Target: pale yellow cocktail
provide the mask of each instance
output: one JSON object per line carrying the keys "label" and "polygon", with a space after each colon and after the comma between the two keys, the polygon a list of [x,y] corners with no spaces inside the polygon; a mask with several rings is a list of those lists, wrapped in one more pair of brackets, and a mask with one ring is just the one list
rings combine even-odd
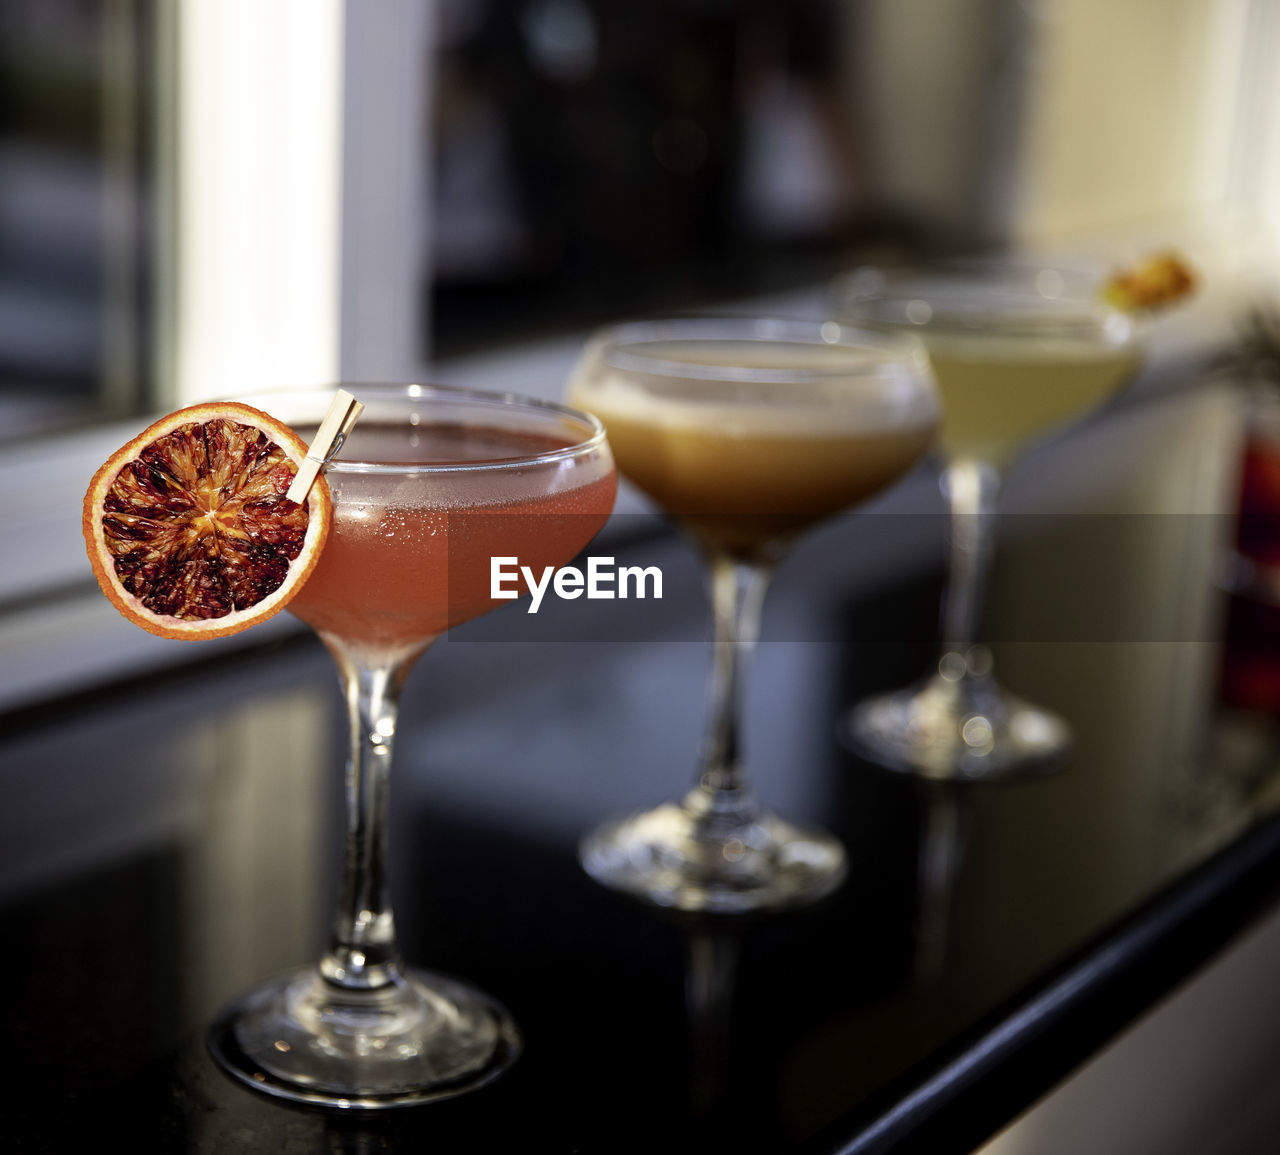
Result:
{"label": "pale yellow cocktail", "polygon": [[1022,446],[1098,408],[1123,388],[1136,372],[1141,359],[1131,343],[1109,340],[1100,329],[1096,343],[1047,338],[1042,340],[1008,339],[997,336],[940,335],[924,337],[945,407],[940,443],[947,455],[970,457],[997,465],[1006,463]]}
{"label": "pale yellow cocktail", "polygon": [[1141,362],[1141,344],[1134,319],[1108,304],[1101,279],[1081,278],[1050,268],[980,263],[976,265],[897,273],[865,269],[847,279],[838,290],[840,312],[857,323],[917,336],[927,348],[944,406],[940,445],[947,459],[941,486],[951,514],[949,578],[943,604],[941,652],[936,671],[918,685],[862,702],[851,712],[846,733],[857,752],[896,770],[941,779],[1003,777],[1059,765],[1070,748],[1070,730],[1063,718],[1006,693],[993,676],[991,654],[979,642],[979,623],[1002,471],[1025,446],[1100,409],[1135,377]]}

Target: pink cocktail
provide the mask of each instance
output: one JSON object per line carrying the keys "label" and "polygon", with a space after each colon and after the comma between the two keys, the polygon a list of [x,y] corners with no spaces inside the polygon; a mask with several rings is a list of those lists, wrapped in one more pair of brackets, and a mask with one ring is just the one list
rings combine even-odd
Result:
{"label": "pink cocktail", "polygon": [[[311,578],[289,607],[327,641],[371,651],[420,649],[447,630],[501,604],[490,597],[490,558],[515,555],[536,570],[568,561],[594,536],[613,507],[617,475],[598,458],[563,462],[563,438],[545,433],[505,429],[498,425],[437,422],[410,427],[412,440],[363,418],[327,474],[336,499],[333,532]],[[414,470],[429,462],[428,481],[417,493],[405,493],[400,469]],[[351,463],[367,459],[389,467],[382,471],[355,471]]]}
{"label": "pink cocktail", "polygon": [[[387,799],[398,694],[414,662],[441,633],[498,605],[491,595],[491,557],[514,557],[537,570],[567,563],[598,531],[612,511],[617,481],[611,452],[597,419],[560,406],[507,396],[412,385],[350,388],[365,407],[363,417],[324,471],[334,499],[334,523],[315,570],[289,607],[320,635],[337,663],[348,703],[351,741],[346,780],[347,816],[345,872],[328,948],[318,965],[290,971],[249,992],[222,1012],[209,1033],[210,1050],[228,1072],[260,1091],[291,1100],[341,1107],[379,1108],[439,1099],[484,1084],[512,1062],[520,1049],[519,1033],[501,1005],[463,982],[405,967],[398,953],[387,885]],[[317,426],[333,394],[316,392],[251,400],[305,434]]]}

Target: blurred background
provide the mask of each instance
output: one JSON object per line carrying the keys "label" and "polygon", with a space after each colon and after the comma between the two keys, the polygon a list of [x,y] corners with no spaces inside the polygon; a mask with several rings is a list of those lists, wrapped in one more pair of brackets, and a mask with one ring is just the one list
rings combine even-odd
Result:
{"label": "blurred background", "polygon": [[[1231,357],[1248,372],[1277,375],[1276,275],[1280,209],[1280,10],[1278,0],[672,0],[661,5],[551,0],[0,0],[0,487],[12,497],[0,513],[0,534],[32,543],[0,559],[0,628],[45,642],[49,624],[5,615],[93,591],[76,527],[84,477],[133,431],[138,416],[255,388],[366,380],[430,380],[558,397],[587,330],[619,317],[717,307],[811,315],[826,310],[829,279],[864,263],[1006,249],[1106,272],[1156,249],[1177,248],[1201,271],[1201,293],[1160,332],[1138,391]],[[16,664],[19,686],[51,661],[44,650]]]}
{"label": "blurred background", "polygon": [[1205,251],[1221,289],[1245,252],[1265,279],[1274,260],[1280,197],[1280,83],[1270,65],[1280,47],[1280,17],[1272,0],[866,0],[676,0],[656,6],[587,0],[271,0],[0,0],[0,438],[64,428],[242,386],[354,376],[416,376],[434,361],[583,329],[618,315],[684,309],[817,283],[862,261],[1016,245],[1123,259],[1148,238]]}
{"label": "blurred background", "polygon": [[[1241,593],[1220,579],[1231,546],[1280,572],[1274,534],[1252,554],[1229,536],[1241,504],[1268,518],[1280,508],[1280,321],[1280,0],[7,0],[0,0],[0,495],[0,722],[18,734],[6,768],[25,803],[7,812],[5,879],[16,893],[198,834],[187,885],[219,913],[190,915],[192,959],[215,937],[242,951],[238,963],[198,975],[190,1022],[262,969],[259,929],[281,924],[260,878],[321,891],[325,820],[297,807],[295,846],[271,818],[324,778],[315,733],[337,715],[330,671],[312,650],[286,651],[268,696],[175,728],[184,696],[215,696],[128,678],[193,662],[190,648],[136,631],[98,594],[78,524],[86,478],[152,414],[211,395],[314,382],[427,379],[558,397],[587,330],[621,316],[724,307],[810,314],[824,309],[831,278],[864,263],[1006,250],[1106,271],[1158,248],[1182,251],[1201,274],[1197,298],[1158,328],[1134,405],[1026,455],[1009,479],[1012,509],[1123,517],[1127,536],[1101,550],[1069,538],[1002,543],[994,625],[1017,640],[1000,661],[1015,679],[1076,708],[1082,757],[1061,780],[982,799],[1003,822],[976,820],[955,950],[976,994],[954,1021],[990,1006],[1257,817],[1280,750],[1280,582]],[[406,745],[432,773],[405,777],[427,809],[529,836],[536,811],[558,853],[609,807],[672,795],[688,779],[705,672],[703,593],[687,549],[666,538],[675,583],[649,646],[596,646],[589,623],[512,661],[502,647],[450,643],[448,684],[424,676]],[[851,773],[834,747],[833,719],[855,696],[913,676],[929,660],[941,546],[935,478],[922,474],[893,495],[889,511],[920,513],[927,550],[895,554],[871,523],[839,524],[802,546],[771,600],[752,739],[768,797],[821,811],[832,783],[851,824],[894,812],[914,831],[911,801]],[[915,843],[859,827],[862,871],[852,903],[910,913]],[[896,982],[903,967],[884,931],[822,952],[837,990],[855,954]],[[889,586],[920,628],[920,649],[863,643]],[[865,1061],[866,1023],[854,1018],[845,1053],[820,1034],[810,1073]],[[1256,1026],[1256,984],[1221,994],[1211,1014]],[[501,959],[513,924],[537,941],[522,912],[476,954]],[[927,1002],[906,1009],[941,1037],[955,1025]],[[251,632],[255,646],[301,628],[283,614]],[[141,760],[127,744],[139,726],[164,736]],[[246,759],[241,730],[286,744]],[[305,940],[324,898],[290,914]],[[1225,707],[1249,711],[1249,725],[1214,729]],[[1089,577],[1096,557],[1116,560],[1123,579]],[[104,927],[131,976],[133,945]],[[1081,604],[1085,646],[1064,645]],[[215,806],[240,774],[254,788]],[[1247,775],[1223,775],[1219,742]],[[885,1016],[882,1043],[912,1036]],[[1257,1067],[1280,1071],[1272,1036]],[[243,644],[230,638],[201,648],[201,659]],[[610,775],[581,758],[608,749]],[[900,858],[897,890],[877,872]],[[564,957],[595,964],[567,937]],[[568,849],[557,867],[580,882]]]}

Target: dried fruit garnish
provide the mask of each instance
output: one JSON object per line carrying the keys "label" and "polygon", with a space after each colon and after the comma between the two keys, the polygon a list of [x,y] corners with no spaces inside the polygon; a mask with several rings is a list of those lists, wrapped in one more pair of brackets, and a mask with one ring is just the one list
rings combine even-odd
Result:
{"label": "dried fruit garnish", "polygon": [[241,403],[217,402],[193,406],[164,417],[115,453],[96,473],[84,498],[83,527],[89,557],[102,590],[123,615],[152,633],[171,638],[204,639],[236,633],[280,611],[299,590],[317,561],[332,519],[332,502],[323,476],[317,479],[303,504],[291,503],[285,495],[308,447],[291,429],[268,415]]}
{"label": "dried fruit garnish", "polygon": [[1111,306],[1126,312],[1148,312],[1165,307],[1188,296],[1196,288],[1197,278],[1190,266],[1177,253],[1165,252],[1150,257],[1132,269],[1118,271],[1107,280],[1103,289],[1103,297]]}

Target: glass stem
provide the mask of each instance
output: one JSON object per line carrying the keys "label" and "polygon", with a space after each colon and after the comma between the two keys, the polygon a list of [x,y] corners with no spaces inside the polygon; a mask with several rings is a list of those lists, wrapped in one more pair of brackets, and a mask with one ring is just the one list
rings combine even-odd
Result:
{"label": "glass stem", "polygon": [[762,605],[771,574],[766,566],[736,561],[722,555],[712,555],[710,561],[714,632],[709,718],[698,785],[694,790],[717,811],[741,808],[747,801],[747,785],[741,750],[741,705],[746,666],[757,639]]}
{"label": "glass stem", "polygon": [[943,604],[941,630],[943,655],[958,654],[966,659],[979,636],[978,630],[987,584],[1001,478],[995,467],[972,458],[960,458],[950,462],[944,471],[941,486],[949,511],[949,570]]}
{"label": "glass stem", "polygon": [[319,967],[329,982],[351,989],[373,990],[394,982],[400,970],[389,892],[387,864],[389,782],[399,694],[413,658],[367,665],[331,642],[347,698],[350,743],[345,782],[346,831],[342,888],[333,920],[330,944]]}

